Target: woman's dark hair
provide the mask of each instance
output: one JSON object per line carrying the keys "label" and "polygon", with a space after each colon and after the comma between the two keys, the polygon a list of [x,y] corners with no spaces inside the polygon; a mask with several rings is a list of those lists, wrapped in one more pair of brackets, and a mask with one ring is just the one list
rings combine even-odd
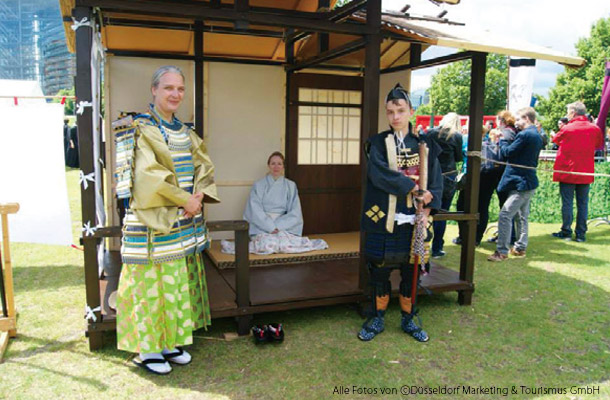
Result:
{"label": "woman's dark hair", "polygon": [[270,163],[272,158],[275,157],[279,157],[285,165],[285,159],[284,155],[280,152],[279,151],[275,151],[269,156],[267,164],[268,166]]}

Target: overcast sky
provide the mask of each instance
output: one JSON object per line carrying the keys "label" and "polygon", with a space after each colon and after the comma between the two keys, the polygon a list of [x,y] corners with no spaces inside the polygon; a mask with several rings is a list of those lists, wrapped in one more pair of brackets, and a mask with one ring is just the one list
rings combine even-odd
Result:
{"label": "overcast sky", "polygon": [[[516,39],[547,47],[573,55],[577,55],[574,46],[578,39],[589,35],[591,27],[597,19],[610,17],[610,0],[582,0],[578,1],[558,0],[461,0],[460,4],[437,6],[428,0],[383,0],[382,5],[384,9],[400,10],[406,3],[411,5],[410,12],[415,14],[436,15],[445,8],[449,12],[445,17],[451,20],[465,23],[469,26],[477,26],[477,29],[493,31],[511,36]],[[564,69],[558,63],[538,60],[534,84],[534,92],[545,95],[550,87],[554,86],[556,75]],[[429,87],[431,77],[436,69],[417,70],[413,75],[412,90]],[[422,58],[430,58],[425,51]]]}

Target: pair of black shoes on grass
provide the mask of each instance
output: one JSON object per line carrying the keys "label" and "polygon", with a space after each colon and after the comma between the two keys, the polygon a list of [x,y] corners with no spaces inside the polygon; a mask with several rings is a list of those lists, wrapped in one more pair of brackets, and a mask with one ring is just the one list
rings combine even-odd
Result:
{"label": "pair of black shoes on grass", "polygon": [[255,343],[280,342],[284,341],[284,330],[281,324],[276,323],[272,323],[267,325],[256,325],[252,327],[252,332],[254,339]]}

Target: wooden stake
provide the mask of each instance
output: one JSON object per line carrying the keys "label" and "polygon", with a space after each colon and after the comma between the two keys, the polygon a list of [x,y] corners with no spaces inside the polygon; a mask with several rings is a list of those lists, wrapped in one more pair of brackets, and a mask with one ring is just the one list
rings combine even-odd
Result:
{"label": "wooden stake", "polygon": [[8,344],[9,336],[8,332],[0,332],[0,363],[2,363],[5,350],[6,350]]}
{"label": "wooden stake", "polygon": [[7,203],[5,204],[0,204],[0,209],[2,228],[2,241],[3,249],[2,251],[4,259],[1,264],[4,271],[0,270],[4,275],[4,284],[7,307],[7,312],[8,318],[0,317],[0,364],[3,360],[3,356],[8,344],[9,338],[16,336],[16,316],[14,298],[12,267],[10,255],[9,233],[8,226],[8,214],[16,213],[19,209],[19,203]]}
{"label": "wooden stake", "polygon": [[[12,266],[10,254],[8,219],[8,213],[16,213],[19,209],[19,204],[16,203],[0,204],[0,210],[2,222],[2,237],[4,260],[3,264],[4,268],[4,272],[6,295],[8,310],[8,317],[15,319],[16,315],[15,309],[13,283]],[[9,337],[16,337],[16,329],[11,329],[8,331]]]}

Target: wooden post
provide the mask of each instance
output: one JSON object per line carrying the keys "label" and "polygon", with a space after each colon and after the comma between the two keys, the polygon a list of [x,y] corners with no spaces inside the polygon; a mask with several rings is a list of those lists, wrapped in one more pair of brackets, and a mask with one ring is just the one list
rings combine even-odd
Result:
{"label": "wooden post", "polygon": [[[292,157],[288,152],[292,143],[290,141],[291,118],[292,112],[291,108],[296,106],[291,106],[292,84],[293,71],[290,67],[295,64],[294,51],[295,43],[288,39],[294,35],[294,29],[290,28],[286,31],[285,48],[285,68],[286,72],[285,95],[285,145],[284,152],[287,158]],[[288,160],[285,172],[287,177],[290,177],[293,172],[290,167],[293,163]],[[295,166],[299,160],[295,160]],[[295,156],[298,157],[298,152]]]}
{"label": "wooden post", "polygon": [[[469,122],[468,151],[481,153],[482,144],[482,133],[484,96],[487,53],[477,53],[472,55],[471,76]],[[462,237],[462,243],[460,265],[460,280],[473,283],[476,233],[478,218],[461,222],[464,229]],[[481,158],[474,156],[468,156],[467,167],[464,213],[469,214],[477,214],[478,210],[479,187],[480,183],[480,170]],[[472,291],[459,291],[458,300],[460,304],[467,305],[471,304]]]}
{"label": "wooden post", "polygon": [[[77,103],[96,101],[92,97],[91,50],[94,27],[82,26],[76,30],[76,67],[75,92],[77,99]],[[86,306],[93,310],[101,305],[99,281],[99,268],[97,258],[97,240],[92,236],[87,236],[85,231],[83,237],[86,292]],[[94,169],[93,138],[93,122],[92,107],[84,107],[82,114],[77,114],[77,120],[79,143],[80,167],[84,174],[92,173]],[[86,191],[81,185],[82,224],[93,228],[97,226],[95,191],[94,185],[89,185]],[[101,312],[97,310],[95,322],[89,319],[87,329],[90,351],[102,347],[102,333],[95,328],[96,321],[101,322]],[[92,13],[92,9],[87,7],[75,7],[73,11],[73,17],[78,21],[85,19],[96,25]]]}
{"label": "wooden post", "polygon": [[203,138],[204,134],[204,77],[203,46],[203,21],[195,21],[194,42],[195,68],[194,88],[195,92],[195,131],[199,137]]}
{"label": "wooden post", "polygon": [[[250,305],[250,286],[249,263],[249,242],[248,227],[244,230],[235,230],[236,252],[236,283],[237,307],[240,309],[248,308]],[[240,335],[248,334],[252,319],[252,315],[242,315],[237,317],[238,333]]]}
{"label": "wooden post", "polygon": [[[317,54],[321,54],[329,50],[329,34],[321,32],[318,35],[318,50]],[[330,4],[330,0],[318,0],[318,12],[325,12],[329,11]]]}
{"label": "wooden post", "polygon": [[[376,33],[366,35],[363,101],[362,126],[361,139],[363,145],[364,141],[378,133],[379,82],[380,70],[381,22],[381,0],[368,0],[366,8],[367,28]],[[360,240],[360,255],[359,288],[365,292],[368,284],[368,274],[366,262],[364,255],[365,232],[361,229]],[[364,196],[366,188],[367,178],[366,158],[361,155],[362,175],[362,181],[361,212],[364,204]]]}
{"label": "wooden post", "polygon": [[0,317],[0,362],[2,362],[3,356],[7,346],[9,338],[15,337],[17,333],[16,330],[16,312],[14,300],[14,290],[13,283],[12,264],[10,254],[10,247],[8,221],[8,214],[15,214],[19,209],[19,203],[8,203],[6,204],[0,204],[0,209],[2,228],[2,237],[3,271],[0,269],[0,273],[4,272],[4,282],[7,310],[7,317]]}

